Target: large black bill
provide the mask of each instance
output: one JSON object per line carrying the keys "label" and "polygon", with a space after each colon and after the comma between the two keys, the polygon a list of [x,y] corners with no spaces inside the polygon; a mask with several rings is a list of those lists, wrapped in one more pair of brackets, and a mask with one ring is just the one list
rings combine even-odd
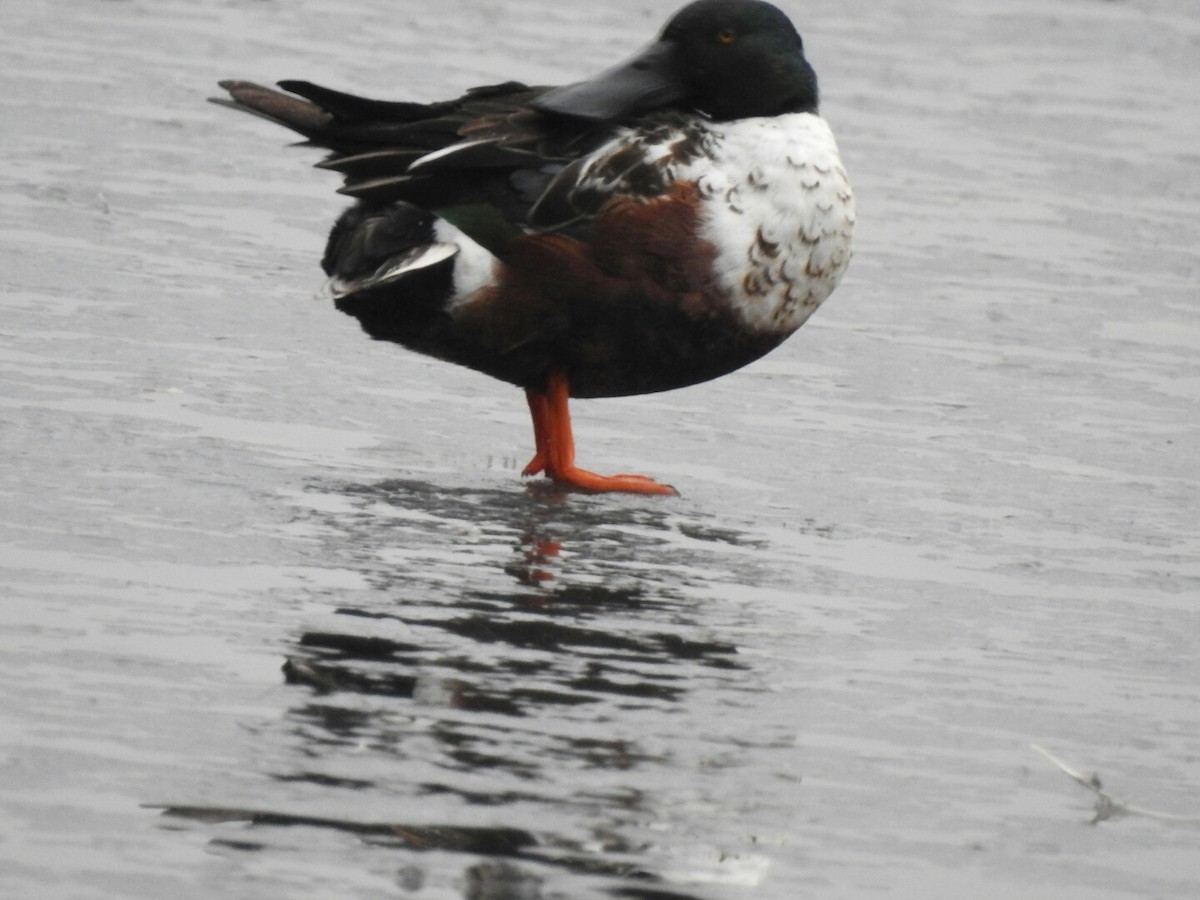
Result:
{"label": "large black bill", "polygon": [[659,41],[650,45],[630,59],[603,72],[591,79],[548,91],[532,103],[533,108],[545,113],[599,121],[613,121],[669,105],[682,99],[685,94],[685,87],[677,71],[675,46],[669,42]]}

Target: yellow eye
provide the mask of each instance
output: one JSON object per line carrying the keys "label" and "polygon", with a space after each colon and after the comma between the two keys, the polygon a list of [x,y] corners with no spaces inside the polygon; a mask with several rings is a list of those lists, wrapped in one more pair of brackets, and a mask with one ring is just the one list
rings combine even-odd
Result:
{"label": "yellow eye", "polygon": [[727,28],[717,32],[717,39],[720,43],[728,45],[734,42],[737,36],[735,31]]}

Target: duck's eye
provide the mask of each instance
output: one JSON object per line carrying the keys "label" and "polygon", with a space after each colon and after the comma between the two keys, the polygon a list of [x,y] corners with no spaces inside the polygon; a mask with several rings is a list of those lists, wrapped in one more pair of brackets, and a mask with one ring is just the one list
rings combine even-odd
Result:
{"label": "duck's eye", "polygon": [[737,34],[733,29],[727,28],[717,31],[717,39],[719,43],[728,45],[732,43],[736,40]]}

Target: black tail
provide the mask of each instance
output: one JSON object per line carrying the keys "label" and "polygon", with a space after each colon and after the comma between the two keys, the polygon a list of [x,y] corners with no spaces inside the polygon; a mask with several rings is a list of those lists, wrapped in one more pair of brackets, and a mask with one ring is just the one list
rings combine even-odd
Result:
{"label": "black tail", "polygon": [[457,247],[435,241],[433,214],[407,203],[373,208],[359,202],[338,219],[330,235],[321,265],[330,277],[328,289],[338,309],[356,318],[371,337],[422,349],[426,337],[446,320],[446,306],[453,289],[453,274]]}
{"label": "black tail", "polygon": [[[457,99],[429,104],[369,99],[293,79],[278,83],[288,93],[246,81],[230,80],[220,82],[230,97],[211,99],[220,105],[261,117],[301,134],[310,144],[332,151],[319,165],[344,175],[342,192],[376,209],[397,202],[435,211],[498,256],[503,256],[525,220],[529,209],[562,162],[542,145],[550,136],[541,117],[529,110],[526,104],[545,90],[514,82],[475,88]],[[566,143],[573,144],[575,135],[566,135]]]}
{"label": "black tail", "polygon": [[[452,111],[452,103],[425,104],[374,100],[322,87],[305,81],[289,80],[278,83],[283,91],[242,80],[224,80],[218,84],[230,94],[229,98],[209,98],[213,103],[262,117],[295,131],[315,144],[342,154],[351,154],[389,144],[406,145],[427,150],[442,146],[454,135],[457,124],[453,119],[444,127],[430,126]],[[427,130],[432,132],[422,141],[419,134]]]}
{"label": "black tail", "polygon": [[[452,288],[456,247],[435,241],[433,214],[418,205],[394,198],[374,196],[360,200],[341,215],[330,233],[321,265],[330,280],[326,290],[340,310],[355,317],[370,336],[420,348],[427,335],[442,324]],[[342,171],[351,182],[404,172],[413,160],[453,137],[457,125],[441,117],[453,111],[453,104],[424,104],[370,100],[300,81],[280,82],[288,93],[246,81],[221,81],[230,98],[213,98],[213,103],[268,119],[303,136],[312,144],[333,151],[322,166]]]}

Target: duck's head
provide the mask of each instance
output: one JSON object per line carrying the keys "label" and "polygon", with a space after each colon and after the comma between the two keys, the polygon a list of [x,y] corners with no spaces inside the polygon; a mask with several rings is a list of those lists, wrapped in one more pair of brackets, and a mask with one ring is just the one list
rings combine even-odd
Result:
{"label": "duck's head", "polygon": [[666,25],[657,40],[630,59],[589,80],[546,92],[531,105],[543,113],[599,121],[614,121],[662,109],[682,109],[706,115],[716,121],[799,112],[817,112],[818,100],[817,77],[805,58],[801,37],[786,15],[774,5],[760,0],[697,0],[678,11]]}

